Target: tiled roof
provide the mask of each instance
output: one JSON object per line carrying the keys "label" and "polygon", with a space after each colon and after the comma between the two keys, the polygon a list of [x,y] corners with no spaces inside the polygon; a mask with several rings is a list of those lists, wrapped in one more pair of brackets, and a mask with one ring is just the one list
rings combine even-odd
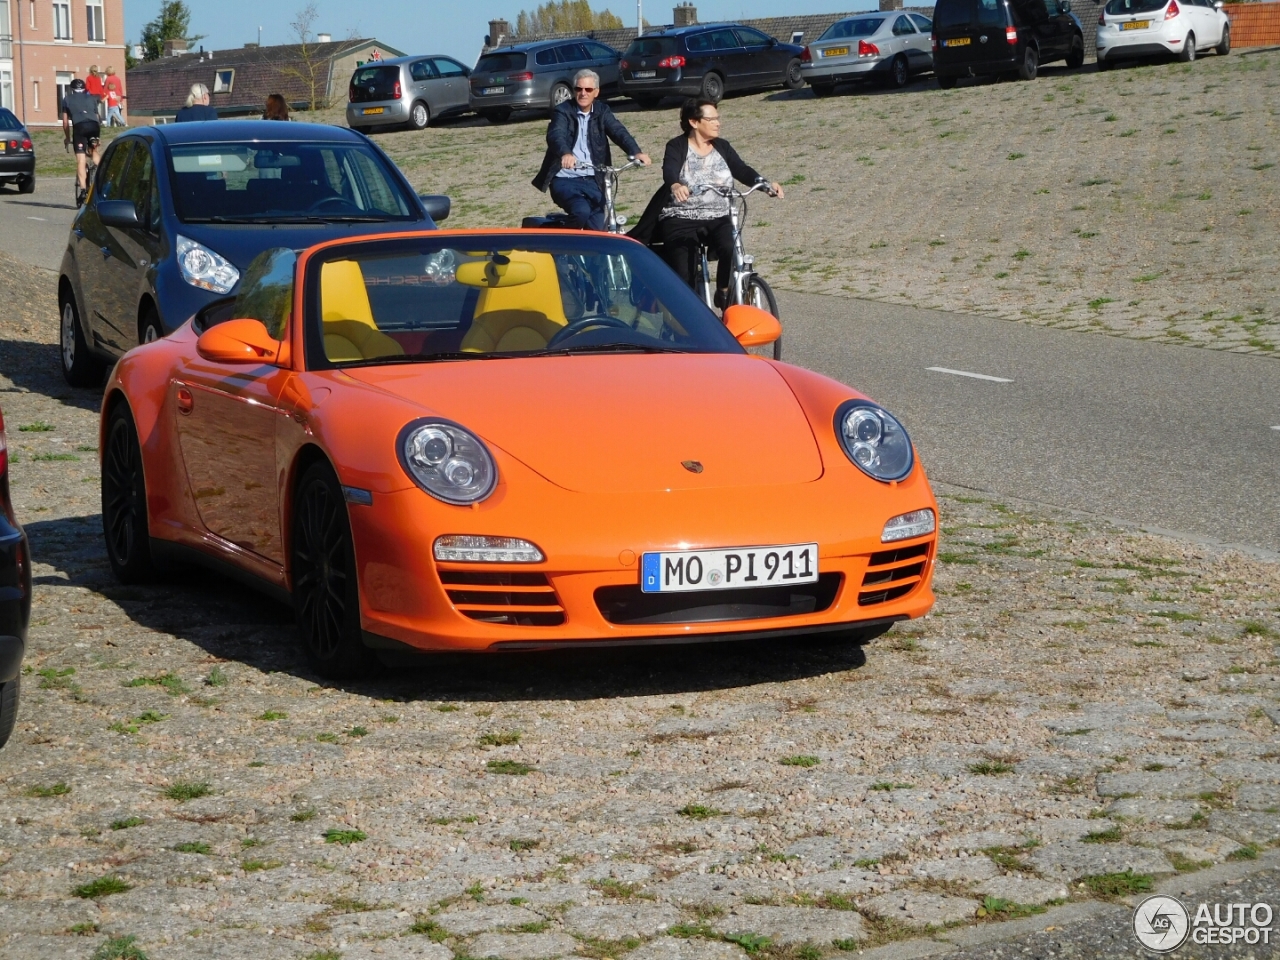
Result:
{"label": "tiled roof", "polygon": [[[214,51],[210,54],[191,53],[144,62],[126,72],[126,89],[130,114],[142,116],[171,114],[184,105],[192,84],[199,82],[214,90],[215,71],[232,68],[236,71],[230,93],[211,93],[211,104],[226,114],[261,111],[269,93],[281,93],[294,108],[308,105],[310,98],[310,85],[293,72],[307,73],[301,45],[293,44],[264,47],[246,47]],[[357,39],[347,41],[310,44],[308,50],[316,70],[316,91],[322,99],[328,91],[330,65],[337,59],[377,47],[386,58],[405,55],[400,51],[372,39]]]}

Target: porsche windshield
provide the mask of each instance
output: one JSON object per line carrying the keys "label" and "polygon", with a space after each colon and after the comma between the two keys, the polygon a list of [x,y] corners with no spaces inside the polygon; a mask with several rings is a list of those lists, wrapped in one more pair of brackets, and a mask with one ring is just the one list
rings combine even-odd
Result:
{"label": "porsche windshield", "polygon": [[547,235],[506,235],[377,241],[335,248],[313,261],[308,272],[308,366],[314,369],[336,365],[463,360],[610,352],[743,352],[719,320],[651,251],[634,242],[595,234]]}

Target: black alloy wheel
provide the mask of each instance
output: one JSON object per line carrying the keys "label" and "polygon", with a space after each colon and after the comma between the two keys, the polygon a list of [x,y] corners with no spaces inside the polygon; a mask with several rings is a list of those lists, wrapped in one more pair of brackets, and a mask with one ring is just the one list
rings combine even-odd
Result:
{"label": "black alloy wheel", "polygon": [[72,293],[67,291],[62,302],[60,328],[60,351],[64,376],[69,385],[76,387],[96,386],[101,382],[105,365],[91,353],[85,339]]}
{"label": "black alloy wheel", "polygon": [[415,101],[411,107],[409,123],[410,128],[414,130],[423,130],[429,125],[431,117],[429,107],[422,101]]}
{"label": "black alloy wheel", "polygon": [[144,471],[136,428],[128,406],[120,402],[109,415],[104,456],[101,468],[101,495],[103,530],[109,560],[114,574],[119,581],[126,584],[145,582],[153,578],[154,572],[150,548]]}
{"label": "black alloy wheel", "polygon": [[292,525],[292,590],[300,642],[309,665],[319,674],[333,680],[353,680],[370,674],[377,664],[375,653],[362,643],[354,553],[345,498],[329,463],[319,461],[308,468],[297,486]]}
{"label": "black alloy wheel", "polygon": [[723,78],[716,72],[708,72],[704,77],[701,86],[701,97],[714,103],[718,103],[723,98],[725,90]]}
{"label": "black alloy wheel", "polygon": [[910,77],[909,67],[905,56],[899,54],[892,62],[890,67],[889,80],[890,86],[897,89],[901,89],[908,84]]}
{"label": "black alloy wheel", "polygon": [[1035,47],[1028,45],[1025,49],[1022,62],[1018,69],[1018,75],[1021,80],[1028,81],[1032,81],[1036,79],[1039,65],[1038,54]]}
{"label": "black alloy wheel", "polygon": [[788,62],[784,78],[784,84],[787,89],[792,90],[798,90],[803,88],[805,82],[800,59],[794,58]]}

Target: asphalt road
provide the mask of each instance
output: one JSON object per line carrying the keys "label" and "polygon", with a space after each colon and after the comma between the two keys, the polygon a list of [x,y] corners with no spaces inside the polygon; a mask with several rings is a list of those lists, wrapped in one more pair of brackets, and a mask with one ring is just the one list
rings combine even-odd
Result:
{"label": "asphalt road", "polygon": [[[1280,554],[1280,364],[1270,358],[1129,340],[853,299],[786,293],[781,298],[786,358],[846,382],[880,402],[904,421],[932,479],[987,492],[1092,513],[1217,541],[1244,545]],[[1007,380],[977,379],[960,372]]]}
{"label": "asphalt road", "polygon": [[[782,293],[786,359],[828,374],[870,395],[905,421],[932,479],[992,494],[1073,509],[1216,541],[1242,545],[1280,555],[1280,499],[1274,495],[1280,471],[1280,364],[1269,358],[1150,343],[848,298]],[[34,195],[0,192],[0,250],[50,271],[58,269],[74,209],[68,199],[70,180],[42,178]]]}

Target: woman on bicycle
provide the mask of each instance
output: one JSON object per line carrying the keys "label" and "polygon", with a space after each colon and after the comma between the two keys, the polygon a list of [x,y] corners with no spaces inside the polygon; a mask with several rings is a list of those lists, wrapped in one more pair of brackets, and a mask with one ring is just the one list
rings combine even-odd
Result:
{"label": "woman on bicycle", "polygon": [[[721,308],[727,305],[729,280],[733,265],[733,239],[729,213],[729,198],[700,188],[706,186],[728,187],[735,180],[752,185],[765,179],[743,161],[729,143],[720,137],[720,115],[716,104],[709,99],[686,99],[679,117],[683,133],[666,143],[663,165],[664,182],[630,235],[643,241],[662,241],[662,257],[685,282],[694,287],[700,245],[707,244],[718,260],[715,302]],[[780,198],[784,189],[774,182],[769,189]]]}

